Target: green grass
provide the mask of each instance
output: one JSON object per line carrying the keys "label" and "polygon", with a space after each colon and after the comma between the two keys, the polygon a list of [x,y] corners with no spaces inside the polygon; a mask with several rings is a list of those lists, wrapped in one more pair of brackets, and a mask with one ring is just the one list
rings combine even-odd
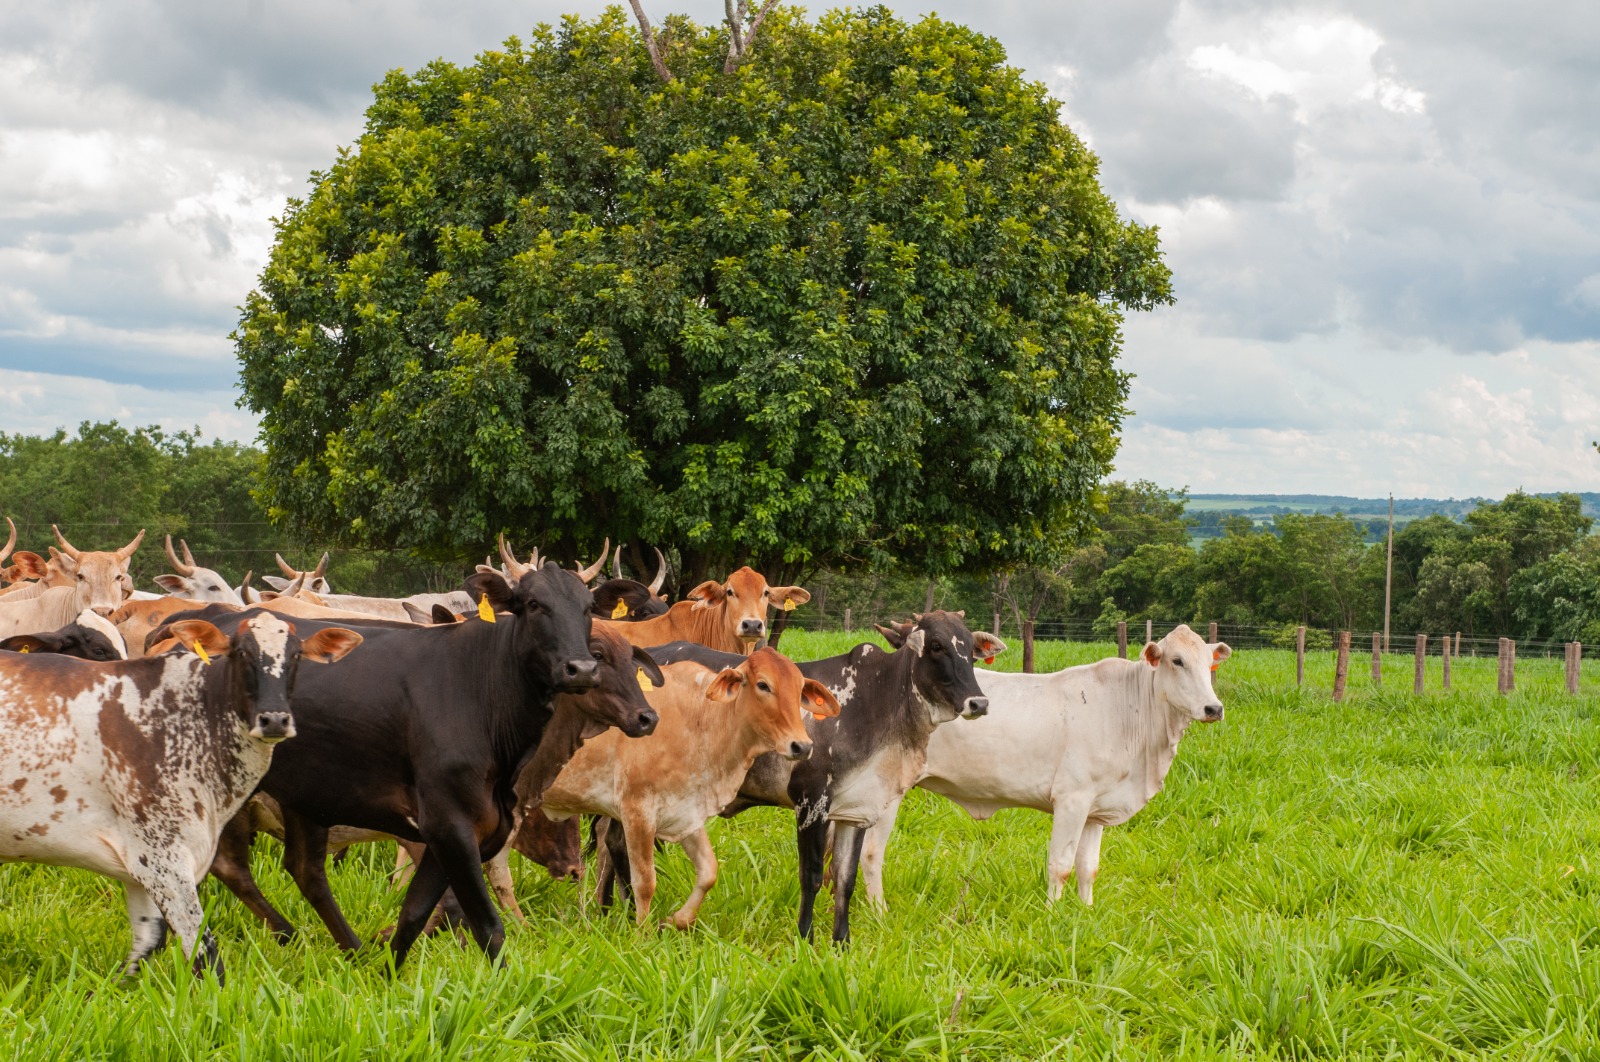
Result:
{"label": "green grass", "polygon": [[[445,936],[423,942],[394,979],[378,950],[342,957],[279,869],[276,843],[258,842],[255,863],[265,889],[306,932],[282,948],[214,882],[201,889],[230,971],[225,989],[191,979],[171,948],[137,980],[115,975],[128,941],[118,885],[77,871],[17,865],[0,868],[0,1052],[11,1058],[817,1058],[995,1058],[1600,1057],[1600,813],[1600,701],[1560,694],[1560,661],[1524,661],[1511,698],[1493,694],[1494,660],[1461,661],[1457,693],[1411,696],[1409,660],[1398,657],[1388,690],[1371,690],[1359,657],[1346,703],[1331,704],[1332,654],[1313,654],[1309,689],[1294,690],[1292,653],[1251,650],[1231,659],[1217,676],[1228,719],[1188,735],[1163,793],[1130,824],[1107,831],[1095,907],[1044,904],[1047,816],[1016,810],[976,824],[951,804],[917,791],[908,800],[887,863],[888,915],[858,905],[850,950],[794,941],[797,890],[791,820],[763,809],[712,827],[723,873],[692,934],[637,930],[626,912],[584,914],[575,890],[522,863],[516,868],[529,926],[511,928],[501,971]],[[375,845],[333,869],[334,886],[358,931],[369,935],[392,920],[398,903],[383,879],[393,850]],[[675,847],[661,858],[660,906],[670,912],[690,888],[689,865]],[[826,655],[854,643],[856,636],[788,632],[784,647],[797,656]],[[1041,644],[1041,669],[1097,659],[1109,646]]]}

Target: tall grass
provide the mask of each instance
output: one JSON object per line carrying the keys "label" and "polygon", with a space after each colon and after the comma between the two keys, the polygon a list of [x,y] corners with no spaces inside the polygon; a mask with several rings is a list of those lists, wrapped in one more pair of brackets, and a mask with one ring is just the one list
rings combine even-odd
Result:
{"label": "tall grass", "polygon": [[[529,925],[511,927],[502,970],[447,936],[424,941],[396,977],[379,949],[341,956],[277,865],[278,845],[258,842],[255,863],[265,889],[305,931],[282,947],[214,882],[201,889],[229,967],[227,987],[194,981],[171,949],[132,982],[115,975],[128,941],[118,886],[81,872],[19,865],[0,868],[0,1051],[13,1058],[817,1058],[1600,1057],[1600,814],[1600,725],[1595,698],[1561,694],[1560,661],[1523,661],[1513,696],[1494,695],[1494,660],[1460,661],[1455,693],[1412,697],[1409,657],[1374,690],[1360,660],[1345,704],[1331,704],[1332,654],[1313,656],[1307,690],[1294,689],[1292,652],[1240,652],[1216,676],[1227,721],[1189,732],[1162,795],[1128,825],[1107,831],[1095,907],[1044,903],[1048,817],[1014,810],[977,824],[944,800],[917,791],[907,800],[886,865],[887,915],[859,905],[850,949],[794,940],[797,887],[791,819],[763,809],[711,827],[723,870],[693,933],[635,929],[628,913],[584,910],[574,889],[523,863],[516,870]],[[368,936],[392,920],[399,902],[384,880],[393,852],[374,845],[332,869],[334,886],[358,931]],[[860,636],[788,632],[783,648],[802,659],[842,651]],[[692,883],[690,865],[675,848],[660,857],[662,906],[676,904]],[[1099,659],[1111,646],[1041,644],[1042,669]],[[1017,647],[995,666],[1017,666]]]}

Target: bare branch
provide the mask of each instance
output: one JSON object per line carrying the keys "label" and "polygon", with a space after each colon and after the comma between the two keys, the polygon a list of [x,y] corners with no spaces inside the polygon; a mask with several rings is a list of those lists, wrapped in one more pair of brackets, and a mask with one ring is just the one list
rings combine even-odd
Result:
{"label": "bare branch", "polygon": [[642,37],[651,60],[659,76],[666,82],[673,81],[673,75],[663,61],[655,35],[639,0],[629,0],[639,23]]}
{"label": "bare branch", "polygon": [[[742,31],[745,9],[744,0],[738,0],[737,6],[734,0],[725,0],[726,19],[730,32],[729,59],[744,55],[744,40]],[[731,72],[728,67],[725,62],[725,72]]]}
{"label": "bare branch", "polygon": [[759,29],[767,16],[777,5],[778,0],[769,0],[759,5],[754,18],[748,18],[748,0],[731,0],[725,0],[730,36],[729,52],[724,65],[724,73],[730,73],[747,60]]}

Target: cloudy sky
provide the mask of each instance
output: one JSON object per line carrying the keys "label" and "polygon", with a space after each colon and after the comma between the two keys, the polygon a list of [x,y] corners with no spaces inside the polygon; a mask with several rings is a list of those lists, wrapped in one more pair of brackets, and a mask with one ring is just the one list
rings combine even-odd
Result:
{"label": "cloudy sky", "polygon": [[[1255,2],[954,0],[940,5],[890,4],[907,17],[932,9],[999,37],[1015,61],[1063,100],[1063,116],[1101,155],[1105,185],[1129,216],[1160,225],[1178,291],[1178,305],[1128,321],[1125,365],[1137,375],[1118,473],[1203,492],[1313,492],[1447,496],[1496,495],[1515,489],[1600,489],[1600,293],[1600,18],[1585,1],[1509,5],[1497,0],[1362,0],[1300,5]],[[271,216],[358,133],[371,85],[388,69],[470,57],[539,21],[603,6],[581,0],[425,4],[411,0],[221,0],[28,3],[0,0],[0,431],[47,431],[92,417],[184,427],[249,440],[254,421],[236,407],[229,332],[271,244]],[[722,10],[714,0],[646,0],[653,17],[675,9],[709,21]]]}

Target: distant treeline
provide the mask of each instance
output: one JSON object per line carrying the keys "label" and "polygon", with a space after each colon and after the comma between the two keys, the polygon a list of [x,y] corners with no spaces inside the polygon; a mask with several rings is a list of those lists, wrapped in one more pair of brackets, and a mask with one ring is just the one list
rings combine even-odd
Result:
{"label": "distant treeline", "polygon": [[[1263,526],[1242,512],[1222,515],[1217,535],[1192,543],[1202,512],[1186,512],[1188,496],[1147,481],[1102,485],[1095,536],[1072,550],[1057,569],[930,580],[896,570],[811,572],[803,578],[814,600],[793,619],[808,626],[836,625],[848,607],[857,626],[898,618],[930,606],[966,610],[976,626],[990,626],[994,612],[1012,634],[1026,618],[1111,633],[1120,619],[1141,628],[1144,620],[1369,630],[1383,624],[1385,547],[1370,540],[1371,520],[1338,513],[1274,512]],[[21,548],[46,552],[53,522],[80,548],[120,547],[142,527],[149,534],[132,567],[139,588],[154,589],[150,578],[167,568],[160,541],[165,532],[187,540],[197,560],[235,582],[247,571],[275,574],[274,551],[303,566],[313,564],[322,547],[273,524],[252,493],[260,452],[240,444],[202,440],[197,432],[127,429],[113,423],[84,423],[75,436],[0,435],[0,514],[17,521]],[[1437,513],[1414,518],[1395,532],[1393,629],[1600,642],[1600,540],[1578,494],[1531,495],[1518,491],[1499,501],[1476,501],[1457,519]],[[399,552],[340,550],[329,568],[334,587],[356,593],[396,594],[454,587],[478,557],[433,564]],[[518,545],[525,550],[536,544],[536,529],[527,529]]]}

